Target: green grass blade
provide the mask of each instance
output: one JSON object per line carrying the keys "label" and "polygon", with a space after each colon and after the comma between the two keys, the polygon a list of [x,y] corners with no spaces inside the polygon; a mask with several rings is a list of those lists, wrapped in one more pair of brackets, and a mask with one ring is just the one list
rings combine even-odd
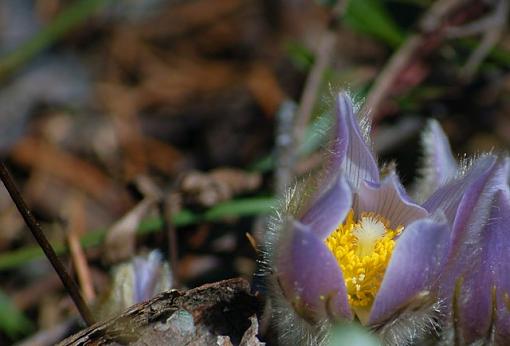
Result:
{"label": "green grass blade", "polygon": [[[176,227],[181,227],[195,224],[202,221],[211,222],[215,222],[220,221],[226,218],[236,217],[251,216],[269,213],[275,204],[275,200],[270,197],[255,197],[228,201],[211,208],[202,214],[194,213],[188,210],[184,210],[174,216],[173,223]],[[12,269],[36,259],[43,258],[43,251],[37,246],[28,246],[23,248],[5,253],[0,255],[0,270],[5,270]],[[81,243],[84,248],[89,248],[102,244],[107,229],[100,229],[89,232],[81,239]],[[155,217],[143,220],[139,226],[138,233],[143,234],[153,233],[160,230],[163,225],[163,219]],[[53,243],[54,251],[59,255],[64,254],[67,250],[66,246],[61,243]]]}
{"label": "green grass blade", "polygon": [[10,299],[4,292],[0,290],[0,330],[8,336],[9,338],[14,339],[22,335],[26,335],[33,330],[33,326],[30,320],[14,305]]}
{"label": "green grass blade", "polygon": [[377,38],[394,48],[400,45],[405,40],[405,34],[394,21],[388,13],[380,0],[349,0],[343,17],[344,21],[354,29]]}

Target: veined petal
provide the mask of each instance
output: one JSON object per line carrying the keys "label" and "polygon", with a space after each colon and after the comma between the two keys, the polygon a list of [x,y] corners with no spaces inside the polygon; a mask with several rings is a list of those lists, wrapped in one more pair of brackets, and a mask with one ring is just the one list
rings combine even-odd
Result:
{"label": "veined petal", "polygon": [[481,233],[481,241],[479,254],[471,259],[473,263],[463,277],[462,284],[459,292],[457,317],[463,342],[472,343],[479,339],[488,338],[493,327],[496,344],[502,344],[510,339],[510,227],[510,194],[508,189],[496,191],[493,201],[488,221]]}
{"label": "veined petal", "polygon": [[[490,263],[487,252],[502,238],[495,241],[492,235],[488,233],[498,225],[496,217],[501,218],[493,204],[499,192],[508,190],[508,173],[509,165],[507,160],[492,159],[488,168],[484,164],[474,168],[465,178],[469,182],[463,190],[456,207],[452,224],[451,241],[446,268],[439,281],[440,294],[451,309],[452,317],[459,321],[459,336],[467,342],[482,337],[486,337],[491,327],[494,312],[492,304],[494,286],[492,277],[494,270],[494,264]],[[473,172],[480,172],[476,176]],[[469,302],[469,307],[465,306]]]}
{"label": "veined petal", "polygon": [[296,311],[304,317],[312,320],[329,317],[344,319],[351,319],[352,315],[347,298],[346,290],[341,270],[334,256],[324,244],[309,227],[296,221],[290,221],[287,226],[291,228],[286,237],[281,244],[276,262],[277,268],[276,270],[278,281],[288,301],[292,303]]}
{"label": "veined petal", "polygon": [[423,207],[431,213],[438,209],[442,210],[450,223],[453,224],[457,212],[458,206],[466,191],[466,189],[479,179],[484,179],[490,174],[491,170],[496,162],[496,157],[493,155],[485,155],[476,160],[465,175],[441,187],[433,193],[423,205]]}
{"label": "veined petal", "polygon": [[341,170],[342,165],[346,158],[348,146],[349,146],[349,129],[347,119],[350,117],[354,117],[352,105],[350,102],[349,96],[345,93],[339,93],[335,107],[335,115],[333,123],[332,137],[332,141],[328,149],[330,152],[327,158],[327,166],[330,174],[336,175],[337,172]]}
{"label": "veined petal", "polygon": [[300,220],[302,223],[308,225],[313,232],[323,241],[345,218],[352,205],[352,193],[346,179],[343,174],[340,174],[330,188],[323,193],[310,207],[309,209]]}
{"label": "veined petal", "polygon": [[413,299],[425,299],[420,295],[427,295],[432,288],[444,262],[449,243],[449,237],[448,226],[446,222],[437,222],[427,218],[415,222],[409,225],[398,240],[370,314],[369,324],[373,325],[382,323],[407,305],[411,303]]}
{"label": "veined petal", "polygon": [[424,154],[421,171],[421,178],[418,183],[416,189],[421,202],[440,186],[445,184],[457,174],[458,167],[455,159],[452,154],[448,140],[437,120],[431,119],[428,124],[428,127],[424,133],[422,139],[422,143]]}
{"label": "veined petal", "polygon": [[361,186],[358,193],[358,199],[355,208],[355,213],[364,212],[374,212],[384,217],[391,222],[391,227],[395,228],[399,226],[405,226],[416,220],[426,217],[428,213],[425,209],[410,200],[400,183],[396,174],[392,173],[380,184],[375,184],[364,182]]}
{"label": "veined petal", "polygon": [[451,255],[459,259],[455,254],[456,250],[462,251],[463,254],[469,257],[473,256],[473,250],[479,248],[479,241],[482,234],[483,226],[487,223],[489,215],[491,203],[495,193],[499,190],[508,188],[508,161],[496,160],[490,169],[473,181],[465,190],[458,206],[452,228],[452,244]]}
{"label": "veined petal", "polygon": [[361,132],[360,127],[353,110],[353,106],[351,100],[347,94],[343,92],[338,95],[336,106],[336,115],[335,134],[336,138],[333,142],[332,153],[329,164],[333,171],[342,167],[345,172],[350,183],[356,188],[365,180],[376,183],[379,182],[379,171],[372,151],[365,141]]}

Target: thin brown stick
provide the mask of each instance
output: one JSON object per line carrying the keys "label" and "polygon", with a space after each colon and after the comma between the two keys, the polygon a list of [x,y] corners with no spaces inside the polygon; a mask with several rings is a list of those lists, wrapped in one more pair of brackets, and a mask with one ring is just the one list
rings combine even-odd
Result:
{"label": "thin brown stick", "polygon": [[292,135],[293,148],[297,148],[302,142],[316,101],[319,88],[320,88],[324,73],[330,64],[338,35],[336,31],[337,23],[337,19],[345,9],[346,1],[339,1],[335,7],[331,11],[326,30],[321,40],[315,56],[315,61],[310,72],[307,77],[302,95],[296,112],[294,128]]}
{"label": "thin brown stick", "polygon": [[274,182],[276,195],[282,196],[291,182],[294,176],[294,168],[296,156],[294,141],[292,134],[294,122],[295,111],[296,107],[294,103],[290,101],[283,101],[277,114],[277,128],[275,142],[275,159]]}
{"label": "thin brown stick", "polygon": [[13,179],[3,161],[0,160],[0,178],[4,184],[25,222],[52,265],[75,304],[80,314],[88,326],[94,324],[94,320],[88,307],[82,297],[76,284],[69,275],[62,263],[58,258],[54,250],[44,234],[40,226],[33,216],[32,212],[28,208],[15,184]]}
{"label": "thin brown stick", "polygon": [[297,146],[302,142],[313,108],[315,104],[319,87],[320,87],[325,69],[329,66],[333,49],[336,43],[337,34],[329,29],[322,38],[315,58],[315,62],[306,80],[304,89],[297,112],[294,134],[294,144]]}
{"label": "thin brown stick", "polygon": [[488,15],[485,16],[471,23],[458,27],[453,27],[448,30],[448,38],[463,37],[481,34],[482,36],[481,41],[477,48],[472,52],[462,69],[463,76],[468,80],[472,78],[480,65],[500,39],[508,21],[508,15],[510,8],[508,0],[499,0],[494,3]]}
{"label": "thin brown stick", "polygon": [[435,2],[422,19],[420,27],[421,32],[411,35],[400,47],[393,55],[382,71],[379,75],[366,99],[362,110],[362,114],[367,114],[378,109],[383,100],[387,97],[393,84],[401,71],[410,63],[411,59],[422,46],[429,33],[438,29],[441,25],[445,17],[462,4],[468,2],[465,0],[447,0]]}
{"label": "thin brown stick", "polygon": [[390,59],[388,63],[379,75],[366,99],[362,109],[362,114],[367,114],[373,110],[377,110],[381,103],[387,96],[400,71],[408,64],[411,58],[419,47],[423,44],[423,36],[419,34],[415,34],[410,37]]}
{"label": "thin brown stick", "polygon": [[80,286],[86,301],[90,303],[95,300],[95,292],[90,271],[85,253],[80,243],[80,237],[86,230],[83,200],[78,194],[72,198],[69,204],[70,208],[69,213],[69,225],[67,235],[70,253]]}
{"label": "thin brown stick", "polygon": [[160,203],[160,210],[163,217],[165,233],[167,238],[168,252],[168,259],[174,280],[173,283],[174,288],[179,287],[180,283],[180,279],[178,275],[178,237],[176,229],[172,222],[173,217],[180,205],[179,198],[174,189],[173,188],[167,196],[163,198],[162,203]]}

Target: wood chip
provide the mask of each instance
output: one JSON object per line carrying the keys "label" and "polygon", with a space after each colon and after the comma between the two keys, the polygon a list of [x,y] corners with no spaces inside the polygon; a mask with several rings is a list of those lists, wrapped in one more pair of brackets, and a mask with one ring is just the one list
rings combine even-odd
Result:
{"label": "wood chip", "polygon": [[107,321],[98,323],[70,337],[58,345],[62,346],[113,345],[125,344],[134,345],[215,345],[220,341],[220,345],[228,345],[227,340],[234,344],[240,344],[250,346],[263,344],[255,343],[257,324],[253,317],[260,308],[258,301],[250,292],[250,288],[248,282],[242,279],[232,279],[206,285],[186,291],[175,290],[164,292],[149,301],[135,305],[120,315]]}

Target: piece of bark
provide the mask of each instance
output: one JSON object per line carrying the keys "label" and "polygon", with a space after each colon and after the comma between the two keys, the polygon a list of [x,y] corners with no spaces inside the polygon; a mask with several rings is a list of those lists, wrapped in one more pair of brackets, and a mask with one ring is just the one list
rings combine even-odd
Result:
{"label": "piece of bark", "polygon": [[250,294],[250,285],[243,279],[231,279],[206,285],[186,291],[173,290],[165,292],[146,302],[135,305],[120,315],[107,321],[98,323],[70,337],[59,344],[61,346],[111,345],[199,345],[232,344],[255,345],[257,325],[251,317],[255,315],[260,307],[256,297]]}
{"label": "piece of bark", "polygon": [[257,336],[257,335],[259,331],[259,326],[258,321],[256,316],[251,316],[253,317],[250,317],[251,324],[244,334],[242,340],[241,338],[240,346],[263,346],[266,344],[261,342],[260,341]]}

